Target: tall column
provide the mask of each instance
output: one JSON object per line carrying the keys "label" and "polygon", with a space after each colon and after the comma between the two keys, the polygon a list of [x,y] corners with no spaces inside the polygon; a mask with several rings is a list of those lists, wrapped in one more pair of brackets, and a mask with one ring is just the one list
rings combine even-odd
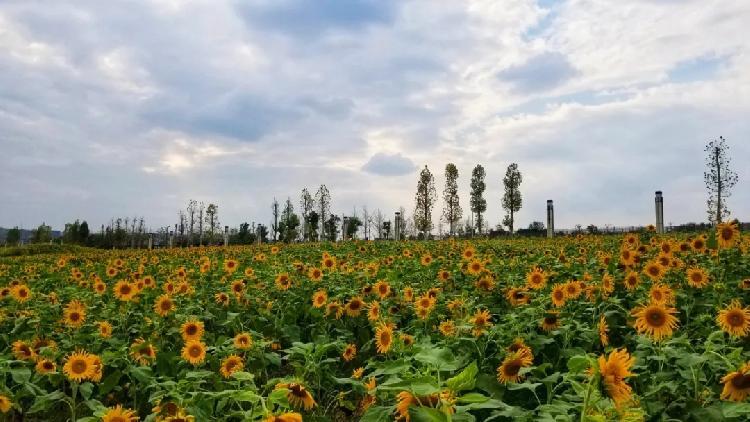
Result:
{"label": "tall column", "polygon": [[174,238],[173,233],[169,231],[169,227],[168,230],[168,244],[169,248],[172,248],[174,243]]}
{"label": "tall column", "polygon": [[149,234],[148,241],[148,249],[151,250],[153,249],[153,235],[151,234]]}
{"label": "tall column", "polygon": [[401,223],[400,212],[395,212],[395,218],[394,223],[395,221],[394,234],[394,238],[396,241],[400,240],[401,230]]}
{"label": "tall column", "polygon": [[554,215],[553,200],[547,200],[547,237],[550,238],[554,237]]}
{"label": "tall column", "polygon": [[660,234],[664,233],[663,205],[663,200],[662,191],[655,191],[655,202],[656,224],[656,232]]}
{"label": "tall column", "polygon": [[224,246],[227,247],[229,242],[229,235],[228,231],[229,227],[225,225],[224,230]]}

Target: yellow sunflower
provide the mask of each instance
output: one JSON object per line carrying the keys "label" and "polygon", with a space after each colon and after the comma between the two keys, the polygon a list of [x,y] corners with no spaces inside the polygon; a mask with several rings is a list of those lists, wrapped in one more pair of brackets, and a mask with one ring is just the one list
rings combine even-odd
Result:
{"label": "yellow sunflower", "polygon": [[36,360],[37,354],[32,347],[25,342],[20,340],[15,340],[12,345],[12,350],[14,357],[18,360],[24,360],[31,361]]}
{"label": "yellow sunflower", "polygon": [[526,278],[526,286],[531,289],[536,290],[542,289],[546,285],[547,279],[547,275],[542,269],[538,267],[534,267],[531,271],[527,273]]}
{"label": "yellow sunflower", "polygon": [[497,369],[497,376],[498,382],[505,383],[518,383],[523,377],[520,373],[521,369],[532,365],[533,359],[524,349],[520,350],[509,354]]}
{"label": "yellow sunflower", "polygon": [[565,291],[565,285],[557,283],[553,287],[551,293],[551,298],[552,302],[555,307],[560,307],[564,306],[567,298]]}
{"label": "yellow sunflower", "polygon": [[302,422],[303,420],[302,415],[296,412],[287,412],[282,414],[276,415],[270,415],[265,418],[263,422]]}
{"label": "yellow sunflower", "polygon": [[321,269],[315,267],[311,267],[308,271],[308,276],[312,281],[317,282],[323,279],[323,273]]}
{"label": "yellow sunflower", "polygon": [[609,344],[609,335],[608,337],[609,328],[605,316],[601,314],[598,326],[598,332],[601,344],[605,347]]}
{"label": "yellow sunflower", "polygon": [[241,371],[244,369],[244,364],[242,358],[236,355],[232,354],[223,360],[221,365],[220,370],[221,375],[225,378],[229,378],[233,373]]}
{"label": "yellow sunflower", "polygon": [[346,314],[350,317],[354,317],[359,316],[362,310],[365,306],[365,302],[358,296],[353,297],[346,303],[345,308]]}
{"label": "yellow sunflower", "polygon": [[385,280],[381,280],[376,283],[375,283],[374,287],[375,291],[381,299],[384,299],[389,296],[391,292],[391,288],[388,282],[384,281]]}
{"label": "yellow sunflower", "polygon": [[86,313],[85,306],[81,302],[77,300],[73,300],[67,304],[63,314],[63,320],[68,327],[78,328],[83,325],[86,319]]}
{"label": "yellow sunflower", "polygon": [[30,288],[24,284],[19,284],[12,287],[10,291],[11,296],[18,302],[22,303],[26,302],[31,299],[32,293]]}
{"label": "yellow sunflower", "polygon": [[181,355],[184,360],[195,366],[199,365],[205,360],[206,354],[206,348],[205,344],[200,341],[192,340],[187,342],[182,349]]}
{"label": "yellow sunflower", "polygon": [[353,360],[357,353],[357,348],[355,344],[348,344],[345,348],[342,354],[342,358],[346,361],[348,362],[352,360]]}
{"label": "yellow sunflower", "polygon": [[674,315],[678,311],[674,308],[661,304],[652,302],[646,305],[634,308],[631,313],[636,319],[634,326],[639,334],[645,334],[654,340],[659,341],[664,338],[671,336],[678,325],[678,320]]}
{"label": "yellow sunflower", "polygon": [[382,324],[377,327],[375,334],[375,340],[377,348],[378,353],[387,353],[390,349],[392,345],[393,341],[393,329],[390,325]]}
{"label": "yellow sunflower", "polygon": [[253,347],[253,341],[252,336],[248,333],[244,332],[236,335],[233,340],[233,344],[236,349],[243,350],[247,350]]}
{"label": "yellow sunflower", "polygon": [[140,365],[149,365],[155,361],[157,352],[156,348],[152,343],[148,342],[142,338],[137,339],[131,344],[129,353],[132,359]]}
{"label": "yellow sunflower", "polygon": [[113,329],[112,324],[106,321],[101,321],[97,323],[97,327],[99,332],[100,337],[105,338],[110,338],[112,334]]}
{"label": "yellow sunflower", "polygon": [[232,259],[228,259],[224,261],[223,266],[225,273],[229,274],[233,274],[237,269],[238,267],[238,263],[236,260]]}
{"label": "yellow sunflower", "polygon": [[176,308],[174,302],[168,294],[164,294],[159,296],[156,301],[154,305],[154,311],[159,315],[163,317],[167,316],[167,315]]}
{"label": "yellow sunflower", "polygon": [[122,407],[121,405],[116,405],[118,406],[108,408],[106,412],[102,417],[102,422],[135,422],[139,420],[139,418],[134,410],[127,409]]}
{"label": "yellow sunflower", "polygon": [[720,310],[716,319],[717,323],[722,330],[734,337],[743,337],[747,335],[750,330],[750,308],[742,306],[739,301],[734,299],[727,308]]}
{"label": "yellow sunflower", "polygon": [[555,311],[547,311],[541,322],[541,326],[544,331],[549,332],[561,326],[559,315],[559,312]]}
{"label": "yellow sunflower", "polygon": [[196,320],[191,320],[184,322],[181,326],[181,335],[184,341],[196,340],[200,340],[204,333],[204,326],[203,322]]}
{"label": "yellow sunflower", "polygon": [[68,356],[62,370],[68,378],[73,381],[80,382],[91,378],[95,375],[94,360],[92,355],[84,351],[77,351]]}
{"label": "yellow sunflower", "polygon": [[4,414],[9,412],[12,406],[12,402],[11,401],[6,395],[2,394],[0,394],[0,412],[4,413]]}
{"label": "yellow sunflower", "polygon": [[662,279],[665,273],[665,269],[659,262],[651,261],[644,267],[643,272],[653,281],[658,281]]}
{"label": "yellow sunflower", "polygon": [[473,259],[468,263],[467,267],[467,271],[470,275],[475,276],[479,275],[480,274],[484,271],[484,265],[481,261],[477,259]]}
{"label": "yellow sunflower", "polygon": [[449,319],[440,323],[438,328],[440,332],[443,336],[450,337],[457,335],[457,328],[454,321]]}
{"label": "yellow sunflower", "polygon": [[369,321],[378,321],[380,318],[380,305],[378,301],[373,301],[367,305],[367,316]]}
{"label": "yellow sunflower", "polygon": [[281,383],[276,385],[275,390],[284,389],[288,389],[287,398],[290,404],[291,405],[296,408],[302,408],[309,411],[315,407],[316,403],[310,392],[301,384],[297,383]]}
{"label": "yellow sunflower", "polygon": [[113,289],[113,293],[118,300],[125,301],[129,301],[133,299],[136,293],[135,287],[128,282],[124,280],[119,280],[115,285]]}
{"label": "yellow sunflower", "polygon": [[327,292],[324,290],[318,290],[313,294],[312,299],[312,306],[315,308],[320,308],[324,306],[327,302],[328,296],[327,297]]}
{"label": "yellow sunflower", "polygon": [[470,320],[473,325],[473,333],[477,338],[487,331],[486,330],[492,326],[491,320],[491,316],[488,310],[484,309],[485,310],[477,310]]}
{"label": "yellow sunflower", "polygon": [[55,362],[48,359],[39,359],[35,366],[36,372],[40,374],[46,374],[55,373],[57,368]]}
{"label": "yellow sunflower", "polygon": [[607,357],[601,355],[598,360],[602,380],[610,397],[617,404],[621,404],[630,400],[632,393],[632,388],[625,382],[625,378],[635,375],[629,370],[635,364],[635,358],[630,356],[626,349],[613,350]]}
{"label": "yellow sunflower", "polygon": [[722,400],[729,400],[739,402],[745,401],[750,394],[750,362],[746,362],[738,371],[731,372],[723,377],[721,381],[724,385],[721,395]]}
{"label": "yellow sunflower", "polygon": [[638,273],[635,271],[629,271],[625,277],[624,281],[623,281],[626,288],[626,289],[631,291],[636,289],[640,284],[640,279]]}
{"label": "yellow sunflower", "polygon": [[694,267],[687,269],[686,275],[687,273],[687,282],[691,287],[700,288],[706,287],[709,283],[709,279],[708,275],[705,270],[700,268]]}
{"label": "yellow sunflower", "polygon": [[275,280],[275,284],[279,290],[288,290],[291,286],[291,280],[288,274],[289,273],[281,273],[276,276]]}
{"label": "yellow sunflower", "polygon": [[359,367],[352,371],[352,373],[351,378],[356,380],[362,378],[364,371],[364,367]]}
{"label": "yellow sunflower", "polygon": [[736,222],[725,222],[717,225],[716,232],[716,237],[720,248],[728,248],[732,247],[737,244],[740,236],[738,228]]}

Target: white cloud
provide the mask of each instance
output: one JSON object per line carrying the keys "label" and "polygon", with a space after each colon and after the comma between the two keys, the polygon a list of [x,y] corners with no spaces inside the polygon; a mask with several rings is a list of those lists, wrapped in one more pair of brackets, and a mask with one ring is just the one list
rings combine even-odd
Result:
{"label": "white cloud", "polygon": [[[664,189],[669,221],[703,220],[702,146],[708,139],[724,134],[737,157],[748,155],[750,100],[750,47],[744,36],[750,6],[746,1],[628,2],[577,0],[555,2],[474,0],[465,2],[383,1],[373,10],[370,2],[357,0],[312,10],[301,1],[271,2],[144,0],[126,5],[113,3],[39,4],[13,1],[0,4],[0,143],[11,164],[0,167],[0,189],[14,199],[0,210],[0,227],[22,219],[44,220],[58,226],[74,218],[88,218],[96,225],[121,212],[143,213],[153,226],[169,225],[181,204],[191,197],[219,203],[226,223],[268,219],[268,202],[275,196],[296,198],[301,188],[327,183],[339,213],[365,204],[391,214],[400,204],[411,210],[417,174],[407,170],[429,164],[441,189],[445,163],[457,163],[463,204],[467,208],[470,171],[479,162],[487,168],[488,217],[493,224],[502,218],[500,181],[508,163],[517,161],[525,176],[522,224],[543,219],[545,199],[556,199],[559,227],[590,223],[637,224],[651,222],[653,189]],[[750,214],[750,197],[739,186],[729,204],[739,216]],[[684,63],[692,63],[683,78],[669,79]],[[66,192],[78,198],[74,204],[55,195]],[[736,161],[742,185],[750,176]]]}

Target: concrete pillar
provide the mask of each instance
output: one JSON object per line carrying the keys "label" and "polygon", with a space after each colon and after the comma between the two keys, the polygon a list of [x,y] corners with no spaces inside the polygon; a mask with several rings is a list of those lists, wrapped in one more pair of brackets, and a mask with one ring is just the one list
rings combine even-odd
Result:
{"label": "concrete pillar", "polygon": [[169,248],[171,248],[173,247],[174,239],[173,233],[168,231],[168,244]]}
{"label": "concrete pillar", "polygon": [[225,225],[224,230],[224,246],[227,247],[229,243],[229,235],[228,231],[229,227]]}
{"label": "concrete pillar", "polygon": [[153,235],[149,235],[148,242],[148,249],[151,250],[153,249]]}
{"label": "concrete pillar", "polygon": [[394,238],[396,241],[400,240],[401,230],[402,230],[401,225],[401,223],[400,212],[395,212],[395,216],[394,223],[395,221],[394,234]]}
{"label": "concrete pillar", "polygon": [[655,203],[656,225],[656,232],[660,234],[664,234],[664,229],[663,206],[663,200],[662,191],[655,191]]}
{"label": "concrete pillar", "polygon": [[550,238],[554,237],[554,215],[553,200],[547,200],[547,237]]}

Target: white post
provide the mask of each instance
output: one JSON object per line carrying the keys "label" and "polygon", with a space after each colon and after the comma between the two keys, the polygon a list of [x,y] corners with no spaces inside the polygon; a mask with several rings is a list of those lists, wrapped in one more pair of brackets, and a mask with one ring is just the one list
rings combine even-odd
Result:
{"label": "white post", "polygon": [[148,240],[148,249],[151,250],[153,249],[153,235],[150,234]]}
{"label": "white post", "polygon": [[660,234],[664,233],[663,205],[663,200],[662,191],[655,191],[655,202],[656,224],[656,232]]}
{"label": "white post", "polygon": [[547,200],[547,237],[550,238],[554,237],[554,217],[553,200]]}
{"label": "white post", "polygon": [[172,248],[173,246],[173,233],[168,231],[168,242],[169,248]]}
{"label": "white post", "polygon": [[225,226],[224,231],[224,246],[227,247],[229,242],[229,236],[228,231],[229,227],[227,226]]}

